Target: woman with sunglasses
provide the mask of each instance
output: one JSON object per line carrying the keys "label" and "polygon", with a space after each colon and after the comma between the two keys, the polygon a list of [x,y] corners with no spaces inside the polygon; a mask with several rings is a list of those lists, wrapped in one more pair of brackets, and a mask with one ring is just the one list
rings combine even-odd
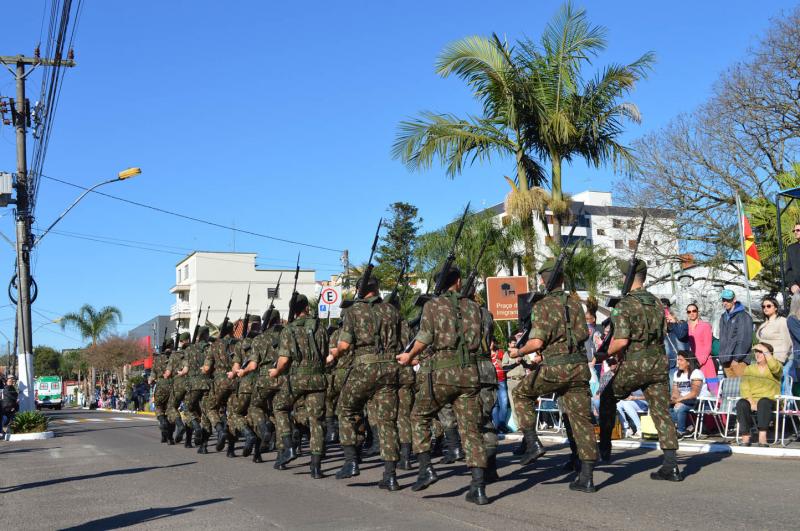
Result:
{"label": "woman with sunglasses", "polygon": [[716,393],[718,382],[718,376],[717,369],[712,358],[712,328],[710,323],[701,319],[698,304],[692,303],[687,306],[686,310],[688,327],[689,347],[696,360],[699,369],[703,374],[710,391]]}
{"label": "woman with sunglasses", "polygon": [[778,315],[778,304],[775,298],[771,296],[766,296],[762,301],[761,308],[765,318],[764,322],[760,324],[756,332],[756,336],[759,342],[766,343],[771,345],[774,358],[783,366],[792,354],[792,342],[787,323],[786,318]]}
{"label": "woman with sunglasses", "polygon": [[767,447],[767,430],[776,404],[774,397],[779,394],[782,374],[782,366],[773,356],[773,349],[771,345],[764,343],[759,343],[753,347],[752,353],[756,361],[746,367],[741,380],[740,391],[742,397],[738,402],[736,408],[739,427],[740,445],[745,446],[751,446],[752,412],[756,412],[756,423],[758,430],[758,444],[762,447]]}

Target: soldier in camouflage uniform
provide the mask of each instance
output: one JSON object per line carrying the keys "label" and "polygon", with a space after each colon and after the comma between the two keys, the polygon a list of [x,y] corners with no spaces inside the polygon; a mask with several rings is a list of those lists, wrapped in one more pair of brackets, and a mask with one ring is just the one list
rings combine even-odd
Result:
{"label": "soldier in camouflage uniform", "polygon": [[555,289],[534,304],[532,311],[532,325],[529,341],[519,349],[509,348],[509,354],[513,359],[537,351],[536,360],[539,366],[529,373],[515,389],[515,411],[526,441],[525,452],[519,462],[523,465],[530,464],[546,453],[536,433],[536,402],[539,396],[555,392],[571,423],[581,462],[581,473],[570,485],[570,489],[586,492],[595,492],[593,481],[593,468],[598,456],[592,418],[589,385],[590,375],[583,344],[589,336],[581,303],[562,290],[563,273],[554,271],[556,263],[551,257],[540,268],[543,283],[549,283],[551,275],[559,276],[554,281]]}
{"label": "soldier in camouflage uniform", "polygon": [[481,345],[481,349],[478,356],[478,370],[481,387],[479,395],[482,408],[482,429],[483,441],[487,454],[487,464],[485,478],[487,483],[492,483],[498,480],[496,454],[497,456],[498,442],[497,433],[492,420],[492,411],[497,400],[498,381],[496,369],[491,359],[491,345],[494,335],[494,319],[488,308],[481,306],[481,319],[484,330]]}
{"label": "soldier in camouflage uniform", "polygon": [[[261,321],[258,315],[248,316],[249,324],[246,337],[237,343],[234,349],[232,370],[235,374],[238,381],[237,389],[229,398],[227,406],[229,436],[235,438],[240,433],[245,440],[242,456],[249,457],[252,452],[257,441],[256,436],[248,424],[246,418],[257,373],[258,359],[252,348],[252,340],[261,333]],[[233,448],[233,441],[228,446],[228,457],[234,457]]]}
{"label": "soldier in camouflage uniform", "polygon": [[278,358],[277,351],[279,344],[279,338],[282,327],[280,323],[280,316],[277,310],[267,310],[262,320],[265,330],[251,341],[252,356],[256,359],[257,371],[254,389],[247,415],[247,419],[250,426],[256,434],[258,439],[253,452],[253,462],[259,463],[263,462],[261,454],[263,445],[275,437],[275,426],[269,419],[272,408],[272,401],[275,395],[285,382],[285,377],[270,378],[269,371],[274,365]]}
{"label": "soldier in camouflage uniform", "polygon": [[150,374],[148,382],[150,386],[155,382],[155,389],[153,395],[153,400],[156,412],[156,417],[159,423],[162,443],[169,443],[169,445],[174,445],[174,441],[170,424],[167,419],[167,409],[172,386],[172,382],[165,375],[169,364],[169,360],[174,344],[173,340],[169,339],[164,342],[164,348],[162,352],[154,355]]}
{"label": "soldier in camouflage uniform", "polygon": [[204,436],[201,424],[203,415],[200,403],[212,385],[208,369],[204,366],[205,352],[209,345],[209,329],[206,325],[199,328],[197,341],[187,349],[185,358],[184,367],[187,371],[187,385],[189,390],[186,400],[186,408],[191,418],[191,430],[194,435],[194,444],[202,446]]}
{"label": "soldier in camouflage uniform", "polygon": [[203,400],[203,409],[216,435],[217,440],[216,451],[222,451],[227,440],[227,435],[221,414],[230,396],[234,392],[236,383],[232,369],[232,354],[236,339],[232,337],[233,329],[233,324],[228,321],[223,323],[219,331],[220,337],[210,345],[206,352],[204,365],[207,369],[206,373],[211,375],[213,379],[211,388]]}
{"label": "soldier in camouflage uniform", "polygon": [[[412,436],[411,415],[415,390],[414,386],[416,375],[412,366],[400,366],[398,370],[398,406],[397,421],[398,437],[400,445],[400,455],[397,467],[403,470],[412,470],[412,446],[413,440]],[[401,346],[405,347],[411,340],[411,332],[407,321],[403,319],[401,323]],[[397,301],[399,307],[399,297]]]}
{"label": "soldier in camouflage uniform", "polygon": [[337,348],[337,355],[351,350],[354,356],[352,370],[343,385],[339,401],[340,436],[345,462],[335,477],[342,479],[359,475],[359,468],[356,459],[356,429],[359,415],[369,403],[370,424],[377,430],[380,443],[380,453],[384,463],[384,473],[378,487],[391,491],[399,490],[396,475],[396,465],[399,458],[397,443],[397,363],[395,357],[400,351],[401,321],[398,310],[392,305],[382,302],[378,292],[378,280],[372,277],[366,280],[362,277],[357,284],[357,290],[366,292],[363,299],[354,300],[351,306],[345,310]]}
{"label": "soldier in camouflage uniform", "polygon": [[326,444],[334,444],[339,442],[339,431],[337,417],[337,407],[342,385],[350,371],[352,365],[353,355],[351,351],[345,352],[340,355],[337,346],[341,328],[337,327],[329,332],[329,354],[326,363],[328,370],[328,385],[326,393]]}
{"label": "soldier in camouflage uniform", "polygon": [[[179,335],[179,343],[178,348],[170,357],[165,376],[172,381],[172,387],[167,407],[167,418],[171,425],[176,427],[177,430],[174,438],[175,442],[180,443],[186,432],[186,427],[179,409],[181,404],[184,400],[188,391],[186,373],[189,371],[184,368],[186,349],[189,345],[190,337],[190,333],[184,332]],[[187,436],[186,446],[191,448],[191,439]]]}
{"label": "soldier in camouflage uniform", "polygon": [[[669,414],[670,391],[667,359],[664,347],[664,338],[666,327],[663,307],[659,299],[643,288],[647,273],[647,264],[642,260],[636,259],[634,280],[630,292],[617,303],[612,312],[613,336],[607,352],[618,360],[618,367],[614,376],[602,393],[600,399],[600,422],[601,428],[600,451],[605,460],[611,457],[611,435],[616,417],[616,403],[638,388],[642,389],[657,431],[661,448],[664,454],[663,463],[658,471],[651,473],[651,478],[656,480],[683,481],[683,476],[677,464],[678,441],[676,427]],[[618,264],[624,275],[628,274],[629,262],[620,260]]]}
{"label": "soldier in camouflage uniform", "polygon": [[284,373],[288,373],[285,384],[275,398],[274,405],[277,429],[283,441],[284,449],[277,464],[277,468],[283,467],[297,456],[292,443],[292,427],[290,417],[292,407],[299,397],[305,397],[305,407],[310,426],[311,476],[315,479],[322,478],[321,458],[324,448],[324,432],[323,427],[326,384],[324,368],[328,350],[328,339],[325,327],[321,325],[318,319],[310,317],[307,297],[298,294],[290,311],[289,319],[294,313],[298,317],[286,325],[280,334],[277,366],[269,371],[270,378],[276,378]]}
{"label": "soldier in camouflage uniform", "polygon": [[410,351],[396,356],[401,365],[408,365],[430,345],[432,349],[432,356],[421,361],[417,379],[418,388],[412,413],[414,447],[419,464],[419,475],[411,490],[418,491],[436,482],[438,478],[431,464],[431,421],[445,404],[452,403],[466,452],[466,461],[471,470],[472,480],[466,496],[467,501],[481,505],[488,503],[484,478],[487,456],[481,434],[482,414],[479,394],[480,382],[477,365],[477,356],[480,351],[484,333],[479,306],[474,301],[460,295],[462,274],[454,266],[440,282],[448,290],[444,294],[431,300],[424,305],[419,332]]}

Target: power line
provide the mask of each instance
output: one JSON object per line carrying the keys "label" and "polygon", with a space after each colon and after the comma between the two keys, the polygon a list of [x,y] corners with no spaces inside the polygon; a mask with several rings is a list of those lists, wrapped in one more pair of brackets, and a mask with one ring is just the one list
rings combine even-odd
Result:
{"label": "power line", "polygon": [[[140,207],[176,217],[192,221],[227,230],[280,242],[328,251],[340,253],[344,250],[277,237],[225,225],[211,221],[183,214],[109,194],[92,189],[92,193]],[[41,177],[86,191],[88,188],[60,179],[46,175],[41,175]]]}

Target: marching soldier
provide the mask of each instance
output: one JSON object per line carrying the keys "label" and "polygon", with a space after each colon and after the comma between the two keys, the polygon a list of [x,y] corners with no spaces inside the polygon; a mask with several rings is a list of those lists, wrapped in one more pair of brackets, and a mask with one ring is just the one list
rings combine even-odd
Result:
{"label": "marching soldier", "polygon": [[[176,443],[180,443],[186,432],[186,427],[183,421],[179,407],[186,397],[187,391],[187,384],[186,371],[184,367],[185,356],[187,347],[191,338],[189,332],[184,332],[179,335],[177,350],[170,356],[169,363],[164,377],[172,381],[172,387],[167,407],[167,419],[171,426],[177,429],[174,439]],[[191,441],[187,437],[186,446],[191,448]]]}
{"label": "marching soldier", "polygon": [[[484,330],[482,334],[483,338],[478,356],[478,366],[479,378],[481,386],[479,395],[482,408],[482,428],[483,440],[487,455],[487,464],[485,478],[487,483],[492,483],[498,480],[496,455],[498,446],[497,432],[492,420],[492,410],[497,400],[498,381],[497,376],[497,371],[491,359],[491,346],[494,335],[494,320],[492,315],[485,306],[480,306],[482,326]],[[474,290],[471,295],[474,301]]]}
{"label": "marching soldier", "polygon": [[273,367],[278,358],[277,351],[279,344],[279,336],[282,328],[278,311],[273,309],[264,314],[263,321],[264,331],[252,340],[251,347],[252,354],[257,364],[257,374],[253,393],[247,414],[248,422],[256,434],[258,439],[253,452],[253,462],[262,463],[262,447],[275,437],[275,426],[269,419],[272,408],[272,401],[275,395],[285,382],[285,376],[274,379],[269,376],[269,369]]}
{"label": "marching soldier", "polygon": [[352,351],[338,353],[338,343],[341,327],[337,327],[329,332],[329,353],[325,363],[329,366],[328,385],[326,395],[326,444],[334,444],[339,442],[339,430],[337,422],[337,407],[342,386],[351,370],[353,357]]}
{"label": "marching soldier", "polygon": [[[373,430],[377,430],[384,467],[383,479],[379,483],[379,488],[391,491],[399,490],[396,475],[396,465],[399,458],[397,443],[397,363],[395,357],[400,351],[401,320],[396,307],[382,301],[378,292],[378,280],[372,277],[368,279],[361,278],[357,285],[357,290],[366,292],[364,298],[353,301],[353,305],[345,311],[335,357],[348,351],[353,351],[352,368],[342,387],[339,402],[340,438],[346,461],[336,476],[338,480],[359,475],[359,469],[356,457],[356,427],[358,418],[369,402],[369,420]],[[366,286],[361,285],[366,279]]]}
{"label": "marching soldier", "polygon": [[453,403],[466,454],[466,461],[473,477],[465,500],[480,505],[487,504],[484,474],[488,458],[481,437],[482,412],[479,395],[480,383],[477,365],[477,355],[481,348],[483,331],[480,308],[474,301],[460,295],[461,285],[461,273],[455,266],[448,271],[439,273],[437,281],[447,290],[444,294],[431,300],[424,305],[419,332],[410,351],[396,356],[401,365],[408,365],[429,346],[433,348],[431,356],[421,362],[417,378],[417,392],[412,412],[414,448],[419,464],[418,478],[411,490],[419,491],[436,482],[438,478],[431,464],[431,421],[445,404]]}
{"label": "marching soldier", "polygon": [[222,451],[228,439],[221,413],[230,396],[234,392],[236,382],[231,374],[232,364],[232,352],[237,339],[232,337],[233,329],[233,323],[225,320],[219,330],[219,339],[213,342],[206,351],[204,363],[205,372],[213,377],[211,388],[203,402],[203,409],[216,435],[216,451]]}
{"label": "marching soldier", "polygon": [[172,384],[171,380],[165,376],[169,364],[169,360],[174,344],[173,339],[169,339],[164,342],[164,348],[162,352],[154,355],[153,362],[148,382],[151,386],[154,382],[156,385],[153,395],[153,400],[161,433],[161,442],[174,446],[173,434],[167,419],[167,414],[168,404],[171,392]]}
{"label": "marching soldier", "polygon": [[570,420],[581,462],[581,473],[570,485],[570,489],[586,492],[595,492],[593,481],[593,470],[597,457],[596,441],[591,419],[591,398],[589,388],[590,375],[583,346],[588,334],[581,304],[562,289],[563,275],[560,271],[555,271],[556,261],[549,258],[539,270],[544,284],[551,283],[551,275],[557,275],[552,284],[557,288],[533,305],[530,339],[519,349],[511,347],[508,354],[514,359],[537,351],[536,360],[539,366],[526,376],[515,390],[515,411],[525,438],[526,446],[520,462],[523,466],[532,463],[546,453],[536,433],[536,401],[541,395],[556,392]]}
{"label": "marching soldier", "polygon": [[[616,417],[616,403],[637,389],[642,388],[657,431],[661,448],[664,454],[662,466],[655,472],[651,473],[651,479],[681,482],[684,478],[677,465],[678,438],[676,428],[669,414],[669,401],[670,395],[667,359],[664,348],[664,336],[666,328],[663,306],[657,297],[643,288],[647,273],[647,265],[642,259],[636,259],[633,282],[630,293],[621,299],[612,312],[613,335],[607,353],[618,360],[618,367],[611,381],[600,395],[600,423],[601,427],[600,448],[601,456],[607,460],[611,454],[611,435]],[[621,259],[618,263],[623,275],[627,275],[631,264]]]}
{"label": "marching soldier", "polygon": [[325,329],[316,318],[309,316],[308,297],[298,294],[290,310],[290,320],[294,313],[298,317],[286,325],[280,334],[277,366],[269,371],[270,378],[275,378],[287,372],[286,382],[276,397],[274,405],[277,428],[285,448],[275,468],[284,466],[296,457],[292,440],[292,427],[290,416],[294,403],[301,397],[305,397],[305,407],[310,426],[311,476],[315,479],[323,477],[321,470],[321,458],[324,448],[324,432],[322,424],[324,415],[326,383],[324,371],[325,362],[328,352],[328,337]]}
{"label": "marching soldier", "polygon": [[[191,431],[194,435],[194,443],[201,447],[204,437],[203,430],[201,425],[203,414],[200,403],[212,385],[208,368],[204,366],[205,351],[209,344],[209,329],[206,325],[199,328],[199,329],[197,341],[187,348],[184,365],[186,371],[188,392],[186,402],[187,410],[191,418]],[[186,447],[192,447],[188,443]]]}
{"label": "marching soldier", "polygon": [[[412,366],[400,366],[398,370],[398,403],[397,424],[399,444],[399,459],[397,467],[403,470],[412,470],[412,437],[411,414],[415,391],[414,387],[416,375]],[[411,332],[407,321],[404,318],[401,322],[401,346],[407,345],[411,339]]]}
{"label": "marching soldier", "polygon": [[[247,423],[246,417],[250,404],[252,391],[255,378],[255,372],[258,366],[257,357],[252,349],[252,341],[261,331],[261,321],[259,315],[245,316],[249,324],[246,337],[236,344],[234,350],[232,371],[239,382],[235,392],[231,394],[227,404],[228,424],[229,435],[235,440],[237,434],[242,434],[245,439],[242,455],[246,458],[250,456],[256,444],[256,437]],[[233,448],[233,441],[229,446],[228,457],[234,457]]]}

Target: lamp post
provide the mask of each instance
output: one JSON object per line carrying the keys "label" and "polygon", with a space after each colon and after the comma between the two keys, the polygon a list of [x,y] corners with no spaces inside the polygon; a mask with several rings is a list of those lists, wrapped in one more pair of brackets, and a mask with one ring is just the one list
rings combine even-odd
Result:
{"label": "lamp post", "polygon": [[[20,339],[17,343],[22,355],[18,355],[18,381],[20,385],[20,411],[28,411],[34,409],[33,384],[33,368],[32,357],[33,333],[31,329],[30,309],[31,303],[30,296],[29,273],[27,267],[20,269],[19,279],[20,295],[18,301],[18,327]],[[60,215],[56,218],[38,238],[31,237],[31,242],[29,251],[38,244],[47,233],[59,222],[90,192],[104,185],[128,179],[142,173],[139,167],[132,167],[119,172],[115,178],[100,182],[87,189]],[[25,259],[17,262],[29,264]],[[27,241],[23,237],[21,241]]]}

